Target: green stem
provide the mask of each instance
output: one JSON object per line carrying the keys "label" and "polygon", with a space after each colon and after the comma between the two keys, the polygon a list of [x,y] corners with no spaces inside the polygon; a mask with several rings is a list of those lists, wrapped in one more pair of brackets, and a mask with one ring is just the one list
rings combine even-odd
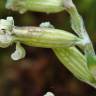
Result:
{"label": "green stem", "polygon": [[66,10],[70,15],[71,20],[71,24],[72,28],[74,31],[82,40],[83,47],[82,48],[85,52],[86,56],[88,54],[95,55],[95,52],[91,41],[85,28],[84,23],[82,18],[79,14],[75,6],[74,4],[74,6],[66,8]]}

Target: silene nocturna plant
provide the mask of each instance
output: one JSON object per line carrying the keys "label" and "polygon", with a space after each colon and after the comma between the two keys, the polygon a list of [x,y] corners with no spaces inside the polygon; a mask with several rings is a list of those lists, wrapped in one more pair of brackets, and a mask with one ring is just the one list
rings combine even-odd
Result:
{"label": "silene nocturna plant", "polygon": [[[13,60],[17,60],[21,59],[25,57],[26,53],[24,49],[21,44],[25,44],[25,45],[38,47],[51,48],[54,52],[58,58],[62,63],[69,71],[73,73],[73,75],[79,79],[80,80],[96,88],[96,57],[94,49],[91,41],[88,35],[84,25],[82,17],[79,14],[72,0],[7,0],[6,7],[6,8],[21,12],[22,13],[23,13],[29,10],[32,11],[42,12],[51,13],[56,13],[60,12],[64,10],[68,12],[70,16],[71,24],[71,26],[73,30],[77,35],[75,35],[69,32],[63,30],[55,29],[55,27],[48,22],[43,23],[38,27],[18,27],[14,25],[14,21],[12,17],[7,17],[7,19],[1,19],[0,22],[0,46],[1,48],[5,48],[9,46],[14,43],[16,43],[16,48],[15,52],[12,53],[11,57]],[[83,52],[83,53],[76,47],[78,46]]]}

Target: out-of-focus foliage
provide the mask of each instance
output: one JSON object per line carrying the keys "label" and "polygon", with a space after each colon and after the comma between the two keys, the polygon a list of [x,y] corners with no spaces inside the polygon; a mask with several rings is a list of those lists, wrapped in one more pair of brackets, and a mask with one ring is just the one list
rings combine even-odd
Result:
{"label": "out-of-focus foliage", "polygon": [[4,7],[5,1],[4,0],[0,0],[0,13],[4,11]]}
{"label": "out-of-focus foliage", "polygon": [[[13,45],[12,47],[5,49],[0,49],[0,96],[43,96],[39,94],[47,93],[45,92],[48,91],[52,91],[54,94],[54,91],[57,95],[55,96],[66,96],[64,95],[71,96],[96,96],[96,90],[95,90],[89,86],[81,82],[74,78],[70,74],[62,65],[57,59],[52,52],[52,50],[50,53],[50,49],[45,49],[25,47],[28,50],[26,59],[17,62],[13,62],[9,56],[11,56],[7,54],[14,52]],[[6,0],[0,0],[0,18],[4,18],[8,16],[13,16],[13,17],[15,21],[15,25],[20,26],[24,26],[22,25],[29,26],[37,26],[42,22],[46,21],[50,21],[56,28],[65,29],[69,31],[72,31],[70,27],[69,15],[65,12],[62,12],[53,14],[49,14],[33,12],[27,12],[23,14],[19,14],[18,12],[14,12],[10,10],[8,10],[4,7],[5,5]],[[92,40],[94,44],[95,49],[96,51],[96,0],[73,0],[77,7],[84,20],[84,22]],[[5,95],[1,95],[3,91],[2,91],[4,88]],[[24,92],[23,95],[20,95],[21,93],[22,90]],[[43,92],[40,90],[44,89]],[[14,88],[12,89],[12,85]],[[13,91],[11,92],[9,91],[11,90]],[[12,95],[12,94],[16,94],[15,95]],[[18,92],[18,95],[16,95],[17,94]],[[36,95],[31,95],[34,94]]]}

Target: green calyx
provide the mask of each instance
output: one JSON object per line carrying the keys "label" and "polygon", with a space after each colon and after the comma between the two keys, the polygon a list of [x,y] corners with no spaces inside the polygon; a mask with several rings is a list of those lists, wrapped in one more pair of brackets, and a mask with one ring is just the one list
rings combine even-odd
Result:
{"label": "green calyx", "polygon": [[6,8],[11,9],[16,11],[20,11],[18,12],[23,13],[29,10],[32,11],[42,12],[51,13],[59,12],[65,9],[64,8],[62,5],[63,0],[7,0],[6,7]]}

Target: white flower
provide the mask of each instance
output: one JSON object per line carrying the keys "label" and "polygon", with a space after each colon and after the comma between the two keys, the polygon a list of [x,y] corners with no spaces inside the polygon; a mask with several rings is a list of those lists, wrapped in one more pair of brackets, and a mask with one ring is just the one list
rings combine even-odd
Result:
{"label": "white flower", "polygon": [[17,42],[16,44],[16,48],[15,52],[11,54],[11,58],[14,60],[18,60],[24,58],[26,54],[25,49],[21,46],[20,42]]}
{"label": "white flower", "polygon": [[43,96],[55,96],[52,92],[48,92]]}

